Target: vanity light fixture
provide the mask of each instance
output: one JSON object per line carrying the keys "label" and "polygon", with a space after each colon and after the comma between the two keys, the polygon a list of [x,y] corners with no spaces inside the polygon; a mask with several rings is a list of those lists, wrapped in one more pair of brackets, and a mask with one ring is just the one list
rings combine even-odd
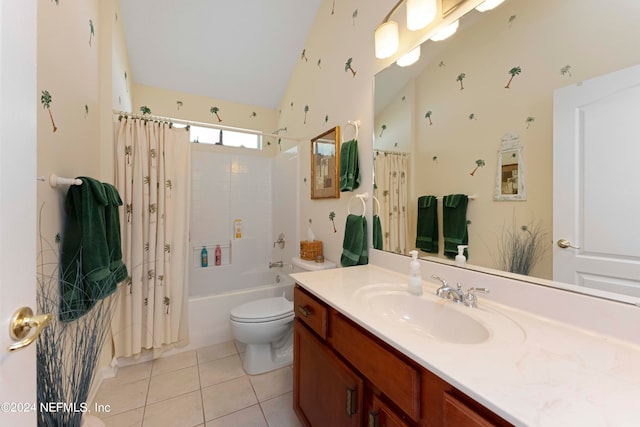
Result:
{"label": "vanity light fixture", "polygon": [[459,20],[457,20],[452,23],[445,27],[444,27],[438,31],[435,35],[431,37],[431,40],[436,41],[441,41],[446,39],[452,35],[456,32],[459,26]]}
{"label": "vanity light fixture", "polygon": [[409,66],[413,64],[419,60],[421,51],[420,48],[420,44],[418,46],[404,55],[399,58],[396,62],[398,66],[403,67]]}
{"label": "vanity light fixture", "polygon": [[375,57],[381,59],[388,58],[397,52],[399,45],[399,35],[397,22],[390,20],[393,14],[399,9],[402,4],[406,2],[407,28],[412,31],[420,30],[428,25],[435,19],[437,11],[437,0],[399,0],[386,16],[376,30],[374,35],[375,47]]}
{"label": "vanity light fixture", "polygon": [[504,0],[486,0],[478,6],[476,8],[479,12],[483,12],[491,10],[498,6],[504,2]]}
{"label": "vanity light fixture", "polygon": [[435,19],[437,10],[436,0],[407,0],[406,8],[407,28],[412,31],[416,31],[424,28]]}

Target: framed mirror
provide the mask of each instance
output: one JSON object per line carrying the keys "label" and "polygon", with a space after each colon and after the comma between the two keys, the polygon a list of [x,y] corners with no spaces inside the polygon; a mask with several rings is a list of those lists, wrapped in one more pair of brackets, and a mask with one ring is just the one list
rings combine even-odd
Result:
{"label": "framed mirror", "polygon": [[501,149],[498,152],[496,185],[494,199],[498,201],[509,200],[526,200],[523,152],[523,148],[519,143],[519,137],[517,133],[508,133],[503,137]]}
{"label": "framed mirror", "polygon": [[340,198],[339,174],[340,162],[339,156],[340,150],[340,128],[337,126],[311,139],[311,199]]}

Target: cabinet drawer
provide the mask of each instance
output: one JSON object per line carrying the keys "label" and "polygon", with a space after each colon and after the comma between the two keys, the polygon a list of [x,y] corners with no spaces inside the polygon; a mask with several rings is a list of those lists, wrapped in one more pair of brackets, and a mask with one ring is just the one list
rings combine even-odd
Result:
{"label": "cabinet drawer", "polygon": [[294,308],[296,317],[299,319],[323,339],[326,339],[327,335],[328,313],[327,307],[322,303],[307,293],[297,285],[294,290]]}
{"label": "cabinet drawer", "polygon": [[419,401],[420,389],[420,383],[418,371],[395,354],[385,348],[373,337],[336,312],[331,312],[331,329],[329,341],[333,348],[347,360],[373,384],[411,418],[416,422],[420,417]]}
{"label": "cabinet drawer", "polygon": [[491,427],[495,425],[494,423],[490,422],[463,402],[448,392],[444,394],[444,416],[443,425],[447,425],[463,427]]}

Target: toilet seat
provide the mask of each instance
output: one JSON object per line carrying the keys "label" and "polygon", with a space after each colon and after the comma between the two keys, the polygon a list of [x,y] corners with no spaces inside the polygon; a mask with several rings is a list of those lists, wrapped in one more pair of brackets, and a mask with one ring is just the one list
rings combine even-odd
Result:
{"label": "toilet seat", "polygon": [[290,301],[283,297],[274,297],[261,299],[245,303],[238,306],[231,310],[230,315],[231,320],[246,323],[260,323],[274,321],[294,317],[293,308],[293,302]]}

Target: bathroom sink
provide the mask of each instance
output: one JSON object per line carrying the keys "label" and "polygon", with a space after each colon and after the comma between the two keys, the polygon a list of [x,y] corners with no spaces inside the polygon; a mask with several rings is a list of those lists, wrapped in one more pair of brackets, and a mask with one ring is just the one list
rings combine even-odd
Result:
{"label": "bathroom sink", "polygon": [[463,310],[473,310],[466,307],[456,306],[450,301],[429,299],[424,296],[420,297],[409,294],[406,290],[397,290],[390,287],[378,285],[359,290],[357,297],[370,313],[383,318],[416,334],[440,341],[459,344],[477,344],[486,341],[491,335],[489,331],[482,323],[471,316],[464,313]]}

